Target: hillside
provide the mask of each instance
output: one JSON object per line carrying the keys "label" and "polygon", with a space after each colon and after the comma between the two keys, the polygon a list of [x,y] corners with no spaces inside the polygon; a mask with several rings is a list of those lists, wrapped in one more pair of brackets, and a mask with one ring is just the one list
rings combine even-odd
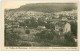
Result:
{"label": "hillside", "polygon": [[72,3],[38,3],[34,4],[29,4],[23,5],[19,8],[15,9],[10,9],[12,10],[25,11],[33,11],[42,12],[49,13],[54,12],[65,11],[69,11],[73,9],[77,9],[76,4]]}

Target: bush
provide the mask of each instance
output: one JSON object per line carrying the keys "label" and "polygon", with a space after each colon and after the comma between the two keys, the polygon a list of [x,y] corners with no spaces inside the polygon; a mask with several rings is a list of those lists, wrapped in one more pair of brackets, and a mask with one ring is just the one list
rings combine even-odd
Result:
{"label": "bush", "polygon": [[54,38],[55,37],[56,39],[55,35],[57,35],[53,33],[56,33],[51,31],[45,30],[41,32],[36,34],[36,35],[41,42],[41,40],[44,41],[51,42]]}
{"label": "bush", "polygon": [[74,36],[77,36],[77,22],[73,23],[75,22],[71,22],[71,31]]}
{"label": "bush", "polygon": [[5,46],[17,46],[18,42],[20,38],[18,34],[17,36],[17,34],[13,32],[13,33],[8,31],[6,32],[5,30]]}
{"label": "bush", "polygon": [[55,29],[55,28],[54,24],[50,23],[46,23],[45,26],[47,29]]}
{"label": "bush", "polygon": [[30,31],[28,30],[25,31],[26,34],[30,34]]}
{"label": "bush", "polygon": [[75,41],[73,37],[70,32],[69,32],[65,34],[66,43],[64,44],[67,46],[75,46]]}
{"label": "bush", "polygon": [[31,44],[26,42],[25,44],[23,41],[23,44],[22,42],[20,46],[31,46]]}

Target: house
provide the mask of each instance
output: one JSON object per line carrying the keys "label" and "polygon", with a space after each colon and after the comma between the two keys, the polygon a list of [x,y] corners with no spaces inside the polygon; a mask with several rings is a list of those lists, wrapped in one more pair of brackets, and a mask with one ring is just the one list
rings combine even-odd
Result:
{"label": "house", "polygon": [[62,17],[62,21],[67,21],[69,20],[65,17]]}
{"label": "house", "polygon": [[71,27],[70,23],[66,22],[59,22],[55,24],[55,31],[57,31],[60,35],[60,31],[62,33],[66,33],[71,31]]}
{"label": "house", "polygon": [[64,32],[62,33],[70,32],[71,31],[71,27],[70,23],[66,23],[64,27],[64,31],[63,29]]}
{"label": "house", "polygon": [[39,26],[38,25],[37,30],[43,31],[42,30],[46,29],[46,27],[44,26]]}
{"label": "house", "polygon": [[34,29],[29,29],[30,33],[31,34],[35,34],[39,32],[38,30]]}

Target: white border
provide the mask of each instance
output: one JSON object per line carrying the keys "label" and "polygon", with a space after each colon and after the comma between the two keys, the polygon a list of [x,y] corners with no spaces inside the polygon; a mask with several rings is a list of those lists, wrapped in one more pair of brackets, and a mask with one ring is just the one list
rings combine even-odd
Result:
{"label": "white border", "polygon": [[[0,51],[0,56],[80,56],[80,51]],[[0,40],[1,40],[1,10],[0,10]],[[4,0],[4,1],[15,1],[15,0]],[[79,9],[80,9],[80,2],[79,2]],[[0,43],[0,50],[1,50],[1,43]],[[0,9],[1,9],[1,3],[0,3]],[[62,0],[57,0],[57,1],[62,1]],[[79,23],[79,28],[80,28],[80,23]],[[80,49],[80,44],[79,44],[79,49]],[[71,1],[71,0],[67,0],[67,1]],[[76,0],[72,0],[72,1],[76,1]],[[80,11],[79,11],[79,15],[80,15]],[[51,1],[51,0],[48,0],[48,1]],[[52,0],[52,1],[55,1],[55,0]],[[79,33],[80,33],[80,30],[79,30]],[[19,1],[19,0],[16,1]],[[80,37],[80,34],[79,37]],[[80,16],[79,17],[80,18]],[[80,22],[80,20],[79,21]],[[80,38],[79,39],[80,40]],[[80,43],[80,41],[79,42]],[[23,1],[23,0],[22,0]],[[25,0],[24,1],[25,1]],[[28,0],[27,0],[28,1]],[[33,1],[33,0],[32,0]],[[40,0],[39,0],[40,1]],[[65,0],[66,1],[66,0]],[[77,0],[78,1],[78,0]],[[0,42],[1,42],[1,41]]]}

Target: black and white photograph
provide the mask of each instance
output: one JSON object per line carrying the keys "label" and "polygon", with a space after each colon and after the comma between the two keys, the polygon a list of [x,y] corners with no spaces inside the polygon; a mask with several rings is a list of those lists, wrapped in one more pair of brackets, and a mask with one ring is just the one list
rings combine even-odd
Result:
{"label": "black and white photograph", "polygon": [[18,4],[18,0],[17,2],[3,2],[3,10],[2,8],[3,12],[4,10],[3,17],[2,21],[4,21],[3,23],[3,27],[4,37],[2,37],[2,40],[4,47],[54,47],[52,48],[57,47],[78,47],[78,3],[76,2],[29,2],[29,3],[25,1],[26,2],[19,2]]}

